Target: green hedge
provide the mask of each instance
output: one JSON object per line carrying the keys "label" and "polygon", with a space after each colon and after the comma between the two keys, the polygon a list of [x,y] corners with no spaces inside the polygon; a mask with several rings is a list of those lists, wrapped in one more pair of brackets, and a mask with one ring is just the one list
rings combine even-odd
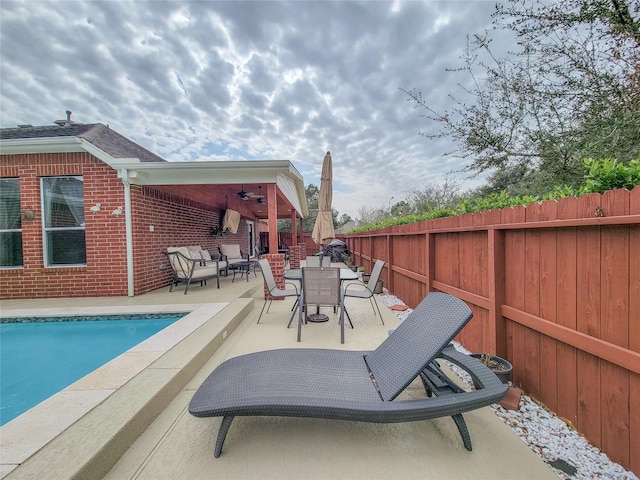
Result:
{"label": "green hedge", "polygon": [[584,185],[578,188],[567,186],[557,186],[553,191],[542,197],[528,195],[512,197],[505,191],[480,198],[466,199],[461,202],[453,209],[446,208],[388,219],[374,224],[360,226],[347,233],[356,233],[382,229],[387,227],[413,223],[445,217],[490,210],[523,205],[549,200],[557,200],[563,198],[591,193],[603,193],[609,190],[624,188],[630,190],[640,184],[640,159],[630,161],[627,165],[620,163],[613,159],[584,159],[584,165],[587,172]]}

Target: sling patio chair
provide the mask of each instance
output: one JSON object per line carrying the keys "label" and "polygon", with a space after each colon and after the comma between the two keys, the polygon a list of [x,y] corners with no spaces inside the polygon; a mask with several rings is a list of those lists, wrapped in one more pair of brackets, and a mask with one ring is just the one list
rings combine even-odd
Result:
{"label": "sling patio chair", "polygon": [[306,259],[305,266],[308,267],[320,267],[321,265],[321,257],[317,255],[312,255],[314,256],[307,256]]}
{"label": "sling patio chair", "polygon": [[375,314],[377,309],[378,314],[384,326],[384,322],[379,307],[373,296],[377,284],[382,272],[385,262],[382,260],[377,260],[373,267],[371,275],[368,282],[364,284],[361,282],[351,282],[345,285],[343,294],[345,299],[349,297],[356,298],[369,299]]}
{"label": "sling patio chair", "polygon": [[[471,439],[462,414],[500,401],[507,393],[508,385],[502,383],[492,371],[474,358],[457,351],[450,342],[472,317],[472,313],[463,301],[448,294],[435,292],[428,294],[416,309],[373,351],[356,351],[302,348],[270,350],[243,355],[225,361],[214,370],[198,389],[190,401],[189,412],[196,417],[222,417],[213,455],[219,457],[228,431],[235,416],[280,416],[318,418],[379,423],[409,422],[448,416],[453,418],[467,450],[472,450]],[[441,359],[450,362],[466,371],[476,384],[476,390],[464,391],[438,366]],[[427,394],[424,398],[404,400],[395,398],[414,380],[420,377]]]}
{"label": "sling patio chair", "polygon": [[[300,303],[297,341],[301,342],[301,332],[303,319],[305,324],[308,318],[311,321],[328,321],[328,316],[319,313],[319,306],[332,306],[335,313],[339,307],[339,323],[341,331],[341,343],[344,343],[344,316],[343,299],[341,287],[340,268],[336,267],[304,267],[302,270],[302,292],[299,299]],[[316,314],[309,314],[309,306],[316,306]],[[349,320],[352,327],[351,320]]]}
{"label": "sling patio chair", "polygon": [[[296,301],[292,310],[292,315],[289,322],[293,319],[296,312],[295,307],[298,302],[299,291],[296,285],[295,285],[286,281],[284,289],[279,288],[276,282],[269,262],[265,259],[260,259],[258,262],[262,270],[264,281],[266,285],[269,298],[269,307],[267,307],[267,314],[274,298],[282,298],[292,296],[296,296]],[[267,303],[267,299],[265,296],[265,303],[264,303],[259,317],[257,323],[259,323],[264,310],[264,308]],[[291,285],[293,288],[286,287],[287,284]]]}

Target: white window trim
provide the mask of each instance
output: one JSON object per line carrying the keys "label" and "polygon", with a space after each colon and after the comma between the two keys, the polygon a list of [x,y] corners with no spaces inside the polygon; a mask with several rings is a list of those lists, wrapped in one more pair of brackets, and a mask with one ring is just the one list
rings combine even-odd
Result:
{"label": "white window trim", "polygon": [[[78,178],[82,178],[82,175],[57,175],[53,176],[40,177],[40,183],[42,222],[42,234],[43,256],[44,268],[63,268],[84,267],[88,265],[86,263],[70,264],[49,264],[47,233],[54,231],[79,231],[77,230],[85,231],[86,236],[86,226],[74,227],[54,227],[56,228],[46,227],[45,196],[44,193],[44,181],[48,178],[66,178],[71,177]],[[83,204],[84,202],[84,189],[83,191]]]}

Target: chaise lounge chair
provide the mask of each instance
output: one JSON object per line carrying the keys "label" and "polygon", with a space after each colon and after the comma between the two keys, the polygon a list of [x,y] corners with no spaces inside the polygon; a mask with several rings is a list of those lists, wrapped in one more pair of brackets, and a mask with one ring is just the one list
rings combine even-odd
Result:
{"label": "chaise lounge chair", "polygon": [[[430,293],[399,327],[374,351],[352,351],[321,349],[279,349],[248,354],[227,360],[215,369],[197,390],[189,405],[189,412],[196,417],[223,416],[213,455],[219,458],[227,432],[235,416],[276,416],[309,417],[380,423],[390,423],[416,421],[452,415],[467,450],[472,450],[470,437],[462,413],[500,401],[506,394],[508,386],[502,383],[494,373],[476,359],[455,350],[449,343],[471,318],[472,313],[463,301],[444,293]],[[467,371],[477,385],[476,390],[465,391],[443,373],[438,363],[440,359],[449,361]],[[394,400],[419,375],[428,395],[423,399]]]}

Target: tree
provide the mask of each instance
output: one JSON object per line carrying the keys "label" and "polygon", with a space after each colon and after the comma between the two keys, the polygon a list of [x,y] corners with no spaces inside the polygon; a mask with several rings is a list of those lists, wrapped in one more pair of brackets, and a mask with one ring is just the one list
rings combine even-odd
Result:
{"label": "tree", "polygon": [[357,212],[357,225],[363,225],[374,224],[382,221],[389,218],[389,212],[383,208],[379,208],[369,207],[364,204]]}
{"label": "tree", "polygon": [[305,194],[307,202],[308,210],[308,215],[302,219],[302,228],[303,232],[308,233],[312,232],[314,227],[315,222],[318,214],[318,207],[319,187],[313,184],[310,184],[305,187]]}
{"label": "tree", "polygon": [[443,184],[428,185],[421,190],[415,188],[410,191],[407,198],[407,202],[410,206],[410,211],[406,213],[415,213],[417,214],[442,208],[454,208],[461,198],[459,193],[460,187],[458,183],[446,177]]}
{"label": "tree", "polygon": [[391,206],[390,213],[391,217],[397,217],[407,215],[411,213],[412,209],[410,205],[406,200],[403,200],[398,202]]}
{"label": "tree", "polygon": [[347,214],[342,214],[338,220],[336,222],[335,218],[337,218],[338,213],[336,210],[336,215],[334,215],[334,226],[339,227],[340,227],[354,220]]}
{"label": "tree", "polygon": [[[315,184],[310,184],[305,187],[305,193],[308,209],[308,215],[302,219],[302,231],[306,233],[312,233],[318,213],[318,205],[319,189]],[[338,227],[352,220],[350,216],[344,213],[338,221],[339,212],[336,209],[332,208],[332,215],[334,227]],[[283,232],[291,232],[291,220],[287,219],[282,220],[278,220],[278,231]]]}
{"label": "tree", "polygon": [[[454,106],[441,113],[432,108],[418,90],[405,91],[411,101],[423,111],[423,116],[437,124],[439,129],[420,134],[428,138],[451,138],[457,147],[451,154],[471,160],[467,170],[476,173],[495,169],[506,174],[492,177],[513,186],[516,180],[572,185],[583,181],[584,171],[582,160],[586,157],[612,157],[624,162],[640,157],[640,22],[640,3],[624,0],[560,0],[552,3],[535,0],[512,0],[497,6],[494,16],[495,30],[470,37],[460,70],[468,76],[458,93],[450,95]],[[515,34],[518,50],[499,57],[492,43],[492,35],[503,29]]]}

